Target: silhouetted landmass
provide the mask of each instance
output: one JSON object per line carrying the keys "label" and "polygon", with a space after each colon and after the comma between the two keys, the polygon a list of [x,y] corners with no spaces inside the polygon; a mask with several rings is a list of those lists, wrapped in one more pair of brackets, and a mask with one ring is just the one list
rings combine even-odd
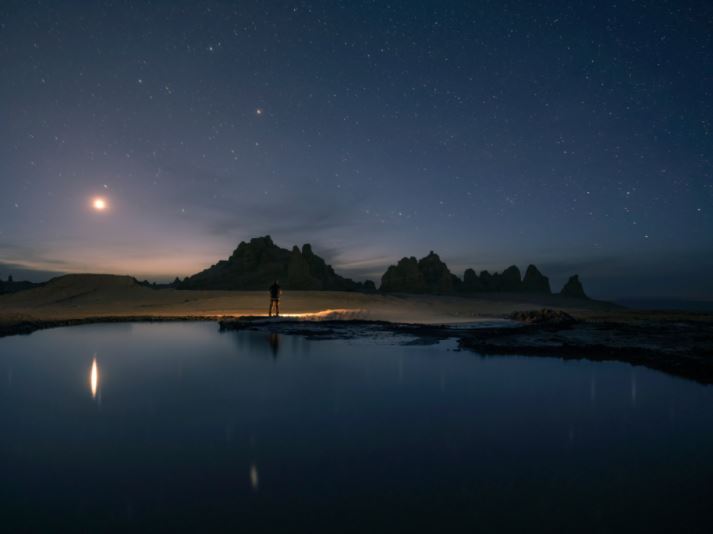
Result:
{"label": "silhouetted landmass", "polygon": [[431,251],[427,256],[419,260],[414,257],[404,258],[395,266],[390,266],[382,277],[380,290],[386,292],[425,293],[451,293],[460,287],[462,281],[450,272],[446,264],[440,260],[438,255]]}
{"label": "silhouetted landmass", "polygon": [[[418,260],[414,257],[403,258],[395,265],[390,266],[382,277],[380,291],[386,292],[449,294],[469,294],[489,292],[514,293],[531,293],[545,295],[551,295],[550,280],[533,265],[529,265],[523,278],[517,265],[510,266],[501,273],[491,273],[485,269],[478,275],[473,268],[466,269],[462,280],[452,273],[438,255],[431,251],[428,256]],[[566,290],[562,295],[575,298],[587,298],[576,275],[571,278]]]}
{"label": "silhouetted landmass", "polygon": [[527,292],[543,294],[550,294],[551,290],[548,278],[541,273],[534,265],[529,265],[522,282],[523,291]]}
{"label": "silhouetted landmass", "polygon": [[584,291],[583,287],[579,279],[578,275],[572,275],[568,280],[563,287],[560,293],[563,296],[574,298],[586,299],[588,298]]}
{"label": "silhouetted landmass", "polygon": [[295,290],[368,291],[375,289],[373,284],[360,283],[336,274],[332,267],[312,251],[311,245],[305,243],[301,250],[295,245],[291,251],[275,245],[269,235],[252,239],[248,242],[241,242],[229,258],[221,261],[207,269],[181,281],[177,279],[172,286],[179,289],[250,290],[265,290],[274,280],[278,280],[283,288]]}
{"label": "silhouetted landmass", "polygon": [[42,283],[35,283],[27,281],[14,281],[13,276],[9,275],[7,281],[0,280],[0,294],[6,294],[13,293],[42,286]]}
{"label": "silhouetted landmass", "polygon": [[[201,272],[181,280],[177,278],[166,286],[156,286],[143,282],[146,287],[167,287],[186,290],[264,290],[277,279],[283,288],[293,290],[317,290],[373,292],[378,290],[371,280],[361,283],[341,276],[306,244],[301,249],[296,246],[289,250],[277,246],[269,236],[252,238],[249,242],[241,242],[229,258],[221,261]],[[484,270],[478,275],[473,268],[466,269],[462,280],[450,271],[448,267],[435,252],[431,251],[428,255],[420,259],[413,257],[404,257],[395,265],[390,265],[382,277],[379,291],[387,293],[470,294],[485,292],[551,294],[549,279],[533,265],[529,265],[523,277],[519,268],[513,264],[501,273],[491,273]],[[587,298],[577,276],[570,279],[561,294],[573,298]]]}

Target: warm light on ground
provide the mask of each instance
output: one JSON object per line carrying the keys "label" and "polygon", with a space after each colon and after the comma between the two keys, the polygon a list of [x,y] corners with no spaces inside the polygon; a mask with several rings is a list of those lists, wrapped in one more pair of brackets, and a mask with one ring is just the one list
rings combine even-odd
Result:
{"label": "warm light on ground", "polygon": [[93,208],[97,211],[103,211],[106,209],[107,205],[106,200],[102,198],[98,197],[93,200],[92,204]]}
{"label": "warm light on ground", "polygon": [[364,318],[366,314],[366,311],[361,309],[328,309],[314,312],[294,313],[281,313],[279,317],[284,318],[294,318],[312,320],[327,320],[350,319],[355,319]]}

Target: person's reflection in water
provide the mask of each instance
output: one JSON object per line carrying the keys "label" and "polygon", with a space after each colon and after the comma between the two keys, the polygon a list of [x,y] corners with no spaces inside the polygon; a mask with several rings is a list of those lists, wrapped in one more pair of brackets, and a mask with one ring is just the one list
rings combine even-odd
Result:
{"label": "person's reflection in water", "polygon": [[277,359],[279,348],[280,340],[278,332],[271,332],[268,337],[268,340],[272,353],[274,359]]}

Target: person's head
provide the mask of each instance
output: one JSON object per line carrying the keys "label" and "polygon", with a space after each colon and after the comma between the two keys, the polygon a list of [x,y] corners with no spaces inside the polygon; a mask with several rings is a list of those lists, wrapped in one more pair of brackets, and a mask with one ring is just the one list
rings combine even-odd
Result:
{"label": "person's head", "polygon": [[274,280],[273,284],[276,285],[280,284],[279,283],[279,282],[278,280]]}

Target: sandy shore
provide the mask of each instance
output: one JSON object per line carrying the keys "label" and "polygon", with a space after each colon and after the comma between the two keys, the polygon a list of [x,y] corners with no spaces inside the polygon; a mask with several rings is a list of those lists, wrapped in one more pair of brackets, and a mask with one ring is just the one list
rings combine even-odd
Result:
{"label": "sandy shore", "polygon": [[[713,314],[640,311],[627,309],[602,302],[523,294],[480,295],[472,297],[421,295],[391,295],[338,292],[284,292],[280,312],[289,320],[260,322],[267,314],[267,291],[181,291],[169,289],[155,290],[138,285],[132,278],[102,275],[70,275],[53,280],[43,287],[0,297],[0,336],[30,333],[38,329],[98,322],[212,320],[230,328],[264,328],[289,334],[324,336],[325,328],[347,335],[368,335],[374,328],[392,332],[408,332],[422,339],[457,338],[461,347],[481,354],[551,356],[623,361],[643,365],[707,383],[713,383]],[[563,311],[577,319],[576,323],[568,325],[527,325],[522,328],[470,328],[467,323],[506,318],[512,313],[544,308]],[[318,324],[316,334],[310,334],[310,324]],[[258,317],[248,324],[241,317]]]}
{"label": "sandy shore", "polygon": [[[52,281],[47,286],[0,297],[0,323],[7,325],[23,321],[68,321],[107,317],[184,318],[194,317],[211,318],[266,315],[268,304],[267,291],[182,291],[170,289],[156,290],[137,285],[130,277],[100,275],[69,275]],[[466,322],[483,317],[499,317],[515,311],[529,310],[545,307],[565,310],[578,317],[608,316],[622,312],[621,308],[604,303],[549,296],[518,294],[485,295],[477,297],[418,295],[388,295],[339,292],[303,291],[288,291],[283,294],[281,309],[282,315],[327,314],[337,317],[429,324],[447,322]]]}

